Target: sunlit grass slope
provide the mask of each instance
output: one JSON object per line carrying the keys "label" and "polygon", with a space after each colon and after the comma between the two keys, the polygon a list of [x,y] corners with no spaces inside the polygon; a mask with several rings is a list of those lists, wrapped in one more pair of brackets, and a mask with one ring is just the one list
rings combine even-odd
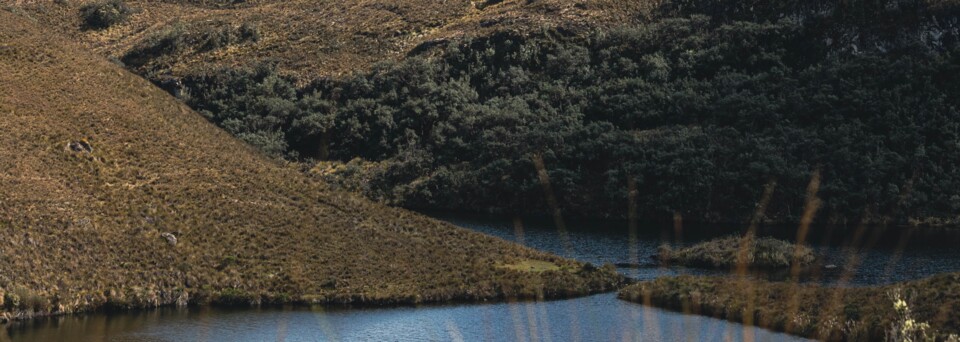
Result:
{"label": "sunlit grass slope", "polygon": [[321,76],[337,76],[363,70],[380,61],[401,58],[421,46],[426,47],[440,41],[468,36],[482,36],[495,32],[510,31],[525,32],[558,27],[570,30],[637,21],[652,5],[648,1],[596,0],[573,1],[561,0],[403,0],[387,1],[365,0],[250,0],[246,1],[136,0],[125,1],[135,12],[128,20],[105,30],[84,30],[79,8],[102,0],[63,1],[40,0],[21,3],[15,6],[43,24],[60,30],[101,54],[120,58],[139,44],[174,30],[183,36],[195,36],[246,25],[256,28],[259,38],[256,42],[244,42],[209,50],[181,49],[150,60],[148,65],[136,66],[138,73],[157,72],[183,76],[204,67],[250,65],[266,61],[276,62],[284,73],[306,80]]}
{"label": "sunlit grass slope", "polygon": [[[378,205],[354,195],[329,191],[297,170],[267,158],[217,128],[152,84],[15,14],[0,9],[0,145],[0,314],[5,317],[90,310],[105,306],[146,307],[166,304],[219,302],[242,304],[264,302],[358,303],[372,304],[576,295],[611,288],[622,279],[608,268],[598,269],[462,229],[410,212]],[[517,266],[539,264],[536,270]]]}

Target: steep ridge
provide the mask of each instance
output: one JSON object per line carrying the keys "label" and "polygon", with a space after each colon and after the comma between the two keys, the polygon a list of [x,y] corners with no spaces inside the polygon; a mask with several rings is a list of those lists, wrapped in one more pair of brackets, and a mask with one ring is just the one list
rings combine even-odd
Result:
{"label": "steep ridge", "polygon": [[[372,304],[576,295],[613,288],[622,279],[609,268],[595,268],[462,229],[410,212],[375,204],[352,194],[333,192],[293,168],[267,158],[217,128],[152,84],[15,14],[0,9],[0,149],[0,316],[9,319],[98,309],[102,307],[145,307],[177,303],[232,303],[291,302]],[[541,265],[534,271],[519,267],[531,263]]]}

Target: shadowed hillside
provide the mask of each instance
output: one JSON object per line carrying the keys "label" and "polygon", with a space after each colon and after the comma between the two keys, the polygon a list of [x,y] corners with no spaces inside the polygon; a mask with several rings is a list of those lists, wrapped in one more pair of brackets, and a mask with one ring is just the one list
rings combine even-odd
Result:
{"label": "shadowed hillside", "polygon": [[493,213],[609,217],[737,223],[751,221],[759,199],[769,193],[769,206],[761,222],[794,223],[803,218],[805,188],[813,177],[823,184],[815,222],[843,225],[859,222],[946,226],[960,223],[960,177],[953,170],[960,166],[957,71],[960,66],[960,2],[953,0],[749,1],[715,0],[624,1],[620,0],[359,1],[137,1],[105,0],[70,2],[47,0],[21,3],[11,8],[45,26],[54,27],[160,86],[228,132],[268,154],[299,162],[336,188],[357,191],[372,199],[403,208]]}
{"label": "shadowed hillside", "polygon": [[[378,205],[354,195],[330,191],[294,169],[267,158],[223,132],[150,83],[13,14],[0,9],[0,137],[0,305],[3,318],[25,318],[37,314],[74,312],[102,307],[145,307],[176,303],[211,302],[242,304],[266,302],[388,303],[575,295],[612,288],[621,279],[605,268],[601,270],[471,232],[409,212]],[[530,264],[541,265],[535,271],[521,266]]]}

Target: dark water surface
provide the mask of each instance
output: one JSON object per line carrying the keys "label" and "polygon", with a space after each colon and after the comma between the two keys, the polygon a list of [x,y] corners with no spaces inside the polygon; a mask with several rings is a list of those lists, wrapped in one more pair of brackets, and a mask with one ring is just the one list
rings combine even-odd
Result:
{"label": "dark water surface", "polygon": [[211,308],[176,309],[170,308],[130,314],[77,316],[42,321],[12,328],[7,338],[13,341],[422,341],[709,341],[742,340],[745,333],[761,341],[793,341],[797,338],[714,319],[673,313],[617,300],[614,294],[603,294],[578,299],[557,301],[364,309],[281,308],[234,310]]}
{"label": "dark water surface", "polygon": [[[624,274],[639,280],[650,280],[660,276],[682,274],[721,274],[725,272],[679,267],[664,268],[656,267],[652,259],[660,245],[683,246],[740,233],[742,227],[707,225],[684,225],[677,229],[671,225],[641,224],[631,239],[627,222],[595,220],[563,222],[565,230],[560,232],[553,221],[533,219],[518,220],[497,218],[433,215],[439,218],[470,229],[571,258],[596,264],[617,263],[639,264],[646,267],[621,269]],[[913,280],[941,273],[960,271],[960,233],[960,229],[933,230],[867,226],[858,234],[858,227],[811,227],[804,241],[822,258],[814,271],[801,280],[855,286],[880,285]],[[758,227],[758,236],[768,236],[791,241],[797,241],[797,226]],[[836,265],[834,269],[826,269],[825,265]]]}
{"label": "dark water surface", "polygon": [[[181,309],[171,308],[131,313],[79,315],[18,324],[0,332],[0,341],[468,341],[717,341],[753,339],[759,341],[791,341],[799,338],[706,317],[684,315],[617,300],[614,293],[555,301],[357,309],[301,307],[244,309],[198,308]],[[632,238],[625,223],[614,221],[566,222],[566,230],[558,231],[552,221],[440,216],[458,225],[544,250],[596,264],[611,263],[648,264],[657,247],[663,242],[684,245],[735,232],[714,227],[701,227],[652,229],[644,226]],[[855,232],[820,229],[813,229],[809,239],[820,252],[825,254],[824,264],[856,265],[849,279],[852,285],[882,284],[918,278],[942,272],[960,271],[960,251],[954,250],[956,236],[949,234],[922,235],[910,234],[905,238],[901,231],[892,229],[880,235],[865,234],[861,242],[872,246],[867,252],[852,254],[841,236],[852,236]],[[621,268],[622,272],[641,281],[663,275],[718,273],[686,268],[661,268],[648,265],[640,268]],[[806,280],[836,283],[842,271],[825,271]],[[795,239],[795,229],[775,228],[760,234]],[[856,255],[857,264],[849,264],[850,255]]]}

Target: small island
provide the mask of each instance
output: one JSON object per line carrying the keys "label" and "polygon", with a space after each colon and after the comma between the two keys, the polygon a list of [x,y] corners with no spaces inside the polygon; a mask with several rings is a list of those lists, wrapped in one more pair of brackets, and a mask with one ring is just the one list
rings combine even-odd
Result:
{"label": "small island", "polygon": [[736,267],[742,265],[752,269],[787,269],[796,262],[797,266],[809,266],[817,259],[811,248],[768,237],[759,238],[747,236],[743,237],[735,236],[730,236],[697,244],[686,248],[674,249],[666,245],[660,247],[657,254],[654,258],[664,264],[719,269]]}

